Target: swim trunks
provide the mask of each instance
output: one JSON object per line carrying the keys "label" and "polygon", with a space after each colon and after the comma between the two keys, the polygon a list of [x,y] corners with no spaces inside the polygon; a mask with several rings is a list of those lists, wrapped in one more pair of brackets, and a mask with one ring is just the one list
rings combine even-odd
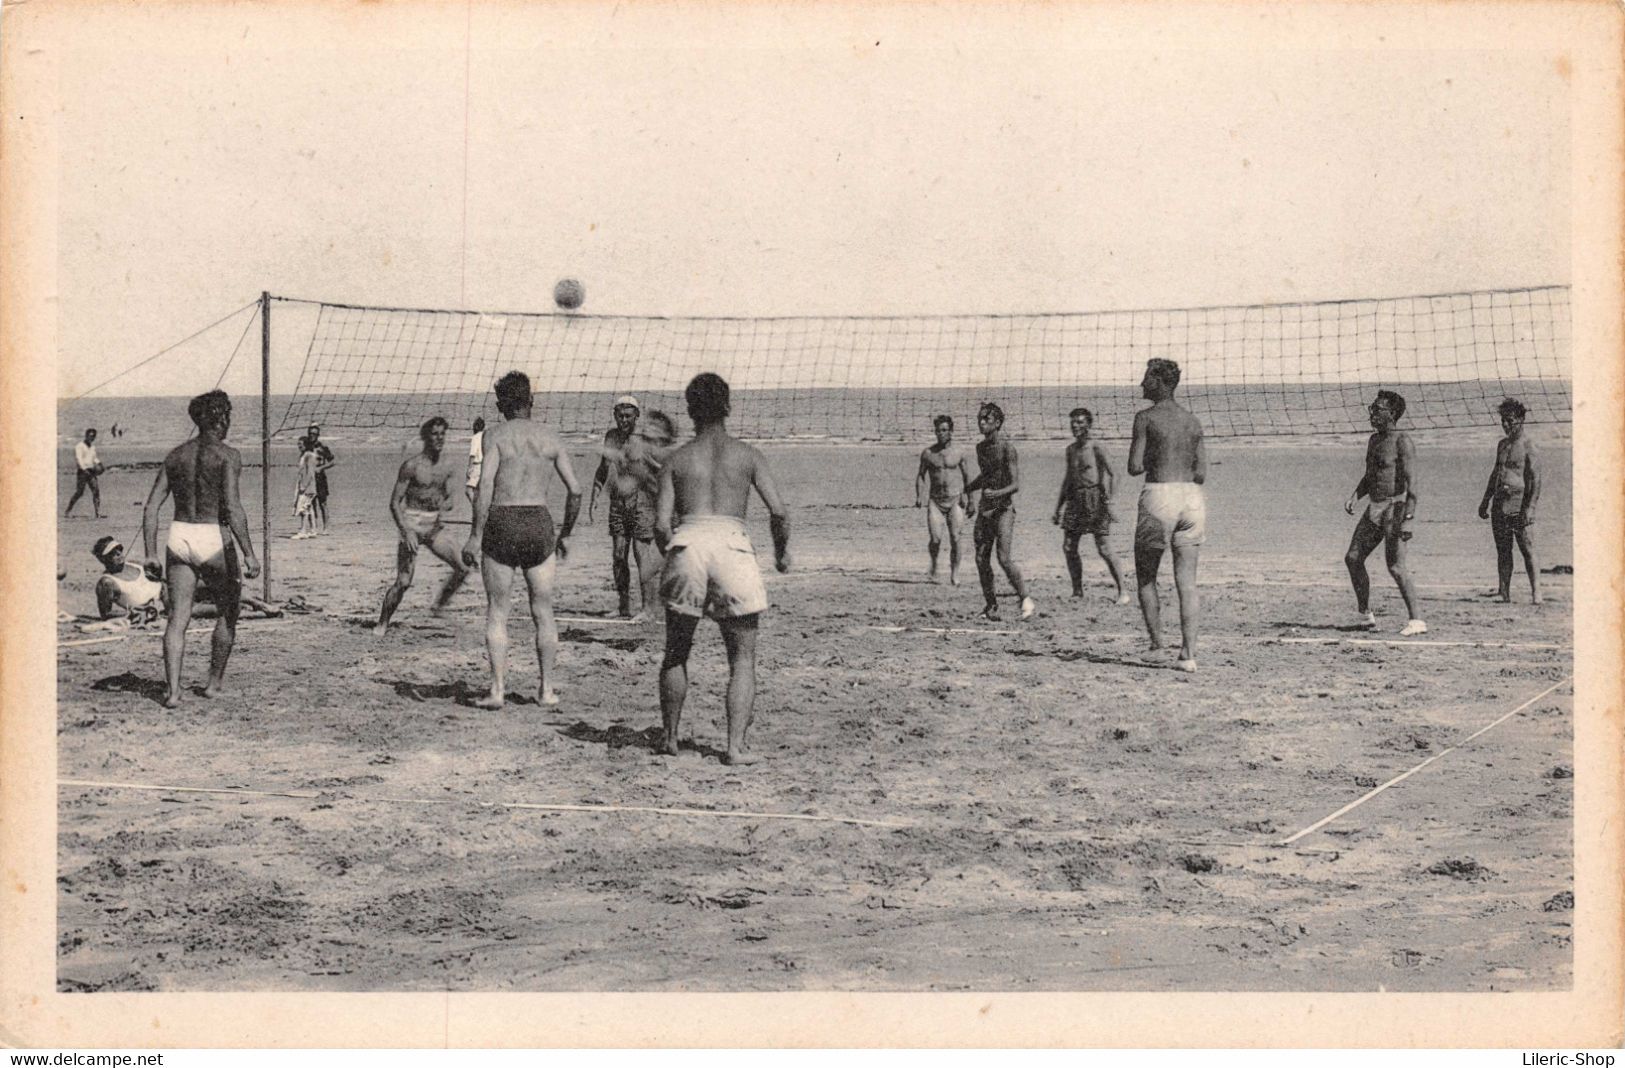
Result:
{"label": "swim trunks", "polygon": [[1112,521],[1109,504],[1102,485],[1098,483],[1077,485],[1064,504],[1061,527],[1067,534],[1097,534],[1103,536],[1109,534]]}
{"label": "swim trunks", "polygon": [[654,509],[641,492],[620,497],[611,495],[609,509],[609,531],[612,537],[628,537],[641,541],[652,541],[654,536]]}
{"label": "swim trunks", "polygon": [[1202,487],[1196,483],[1185,482],[1175,483],[1146,483],[1141,492],[1135,538],[1136,548],[1161,550],[1171,546],[1201,545],[1205,539],[1205,502]]}
{"label": "swim trunks", "polygon": [[429,542],[442,527],[443,518],[440,511],[428,511],[406,508],[403,510],[406,529],[414,535],[419,545]]}
{"label": "swim trunks", "polygon": [[552,517],[546,505],[493,505],[489,510],[481,544],[483,553],[501,565],[526,569],[542,564],[552,555],[556,547],[556,536]]}
{"label": "swim trunks", "polygon": [[957,495],[944,498],[931,497],[931,506],[945,516],[952,518],[956,512],[962,519],[964,514],[960,506],[960,499]]}
{"label": "swim trunks", "polygon": [[1514,534],[1522,530],[1524,526],[1522,495],[1516,498],[1503,498],[1498,496],[1493,502],[1490,515],[1492,524],[1492,531],[1497,537]]}
{"label": "swim trunks", "polygon": [[174,521],[170,525],[166,543],[167,552],[178,561],[197,568],[219,560],[224,554],[226,542],[225,529],[217,523],[193,523]]}
{"label": "swim trunks", "polygon": [[973,530],[973,541],[979,544],[997,539],[1000,525],[1005,515],[1009,514],[1013,520],[1015,509],[1013,500],[1008,496],[991,506],[984,502],[979,502]]}
{"label": "swim trunks", "polygon": [[769,603],[754,549],[744,523],[735,517],[703,515],[684,517],[669,543],[660,589],[661,599],[670,611],[687,616],[720,619],[746,617],[767,610]]}

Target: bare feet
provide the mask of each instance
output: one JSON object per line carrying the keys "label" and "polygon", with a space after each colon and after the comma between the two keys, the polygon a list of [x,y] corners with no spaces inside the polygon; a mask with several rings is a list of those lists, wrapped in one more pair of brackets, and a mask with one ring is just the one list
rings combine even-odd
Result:
{"label": "bare feet", "polygon": [[541,705],[550,707],[560,705],[560,699],[556,692],[550,689],[542,689],[539,694],[538,700]]}
{"label": "bare feet", "polygon": [[649,617],[646,612],[641,610],[629,618],[628,622],[635,625],[647,622]]}
{"label": "bare feet", "polygon": [[664,736],[656,751],[658,754],[671,756],[675,756],[679,755],[679,745],[677,740],[668,736]]}
{"label": "bare feet", "polygon": [[723,756],[722,761],[725,765],[736,766],[753,764],[759,762],[761,758],[758,754],[747,751],[730,751]]}
{"label": "bare feet", "polygon": [[497,710],[503,708],[506,700],[503,695],[492,691],[485,696],[478,699],[474,702],[475,707],[487,710]]}
{"label": "bare feet", "polygon": [[180,703],[180,694],[177,692],[166,693],[163,703],[163,707],[172,709],[178,707]]}
{"label": "bare feet", "polygon": [[1116,597],[1115,602],[1117,605],[1124,606],[1131,604],[1132,600],[1128,594],[1120,592]]}
{"label": "bare feet", "polygon": [[223,691],[222,684],[218,682],[211,682],[202,689],[200,693],[204,698],[213,699],[219,697]]}
{"label": "bare feet", "polygon": [[999,622],[1001,618],[997,605],[993,603],[989,603],[984,609],[983,615],[988,621]]}
{"label": "bare feet", "polygon": [[1083,598],[1085,595],[1084,590],[1080,587],[1074,587],[1071,596],[1074,598]]}
{"label": "bare feet", "polygon": [[1035,604],[1029,596],[1021,600],[1020,605],[1020,619],[1025,620],[1030,619],[1034,614],[1036,610]]}

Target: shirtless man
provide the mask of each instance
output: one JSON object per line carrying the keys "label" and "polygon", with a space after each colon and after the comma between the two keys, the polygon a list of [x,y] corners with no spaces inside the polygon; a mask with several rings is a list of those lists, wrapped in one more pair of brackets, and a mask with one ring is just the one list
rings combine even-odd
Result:
{"label": "shirtless man", "polygon": [[1173,400],[1181,376],[1177,362],[1155,357],[1148,361],[1141,385],[1143,397],[1154,403],[1136,413],[1127,468],[1129,475],[1144,475],[1135,534],[1135,560],[1139,599],[1152,650],[1163,648],[1157,578],[1164,552],[1171,547],[1180,614],[1182,641],[1177,667],[1184,672],[1195,672],[1199,609],[1197,578],[1199,547],[1205,539],[1205,502],[1203,486],[1208,469],[1202,428],[1197,418]]}
{"label": "shirtless man", "polygon": [[928,526],[929,576],[932,582],[937,582],[939,552],[945,533],[950,545],[950,584],[956,585],[961,556],[961,532],[968,505],[968,495],[964,489],[970,478],[966,451],[952,441],[954,423],[951,416],[942,413],[933,420],[936,443],[922,451],[916,479],[916,508],[927,508],[926,492],[929,487],[929,504],[926,515]]}
{"label": "shirtless man", "polygon": [[[256,578],[261,567],[252,546],[239,489],[242,456],[224,443],[231,421],[231,402],[226,392],[215,390],[193,398],[187,408],[198,434],[167,454],[143,509],[143,538],[147,567],[165,576],[170,613],[163,640],[166,683],[165,707],[178,707],[187,628],[192,617],[194,594],[200,580],[212,590],[219,614],[211,639],[210,671],[202,696],[213,698],[221,692],[223,675],[233,646],[240,605],[242,578]],[[157,539],[160,508],[172,492],[175,500],[163,563],[158,563]],[[240,573],[236,548],[240,547],[244,558]]]}
{"label": "shirtless man", "polygon": [[1082,534],[1092,534],[1098,552],[1107,567],[1116,588],[1116,604],[1127,605],[1131,600],[1124,591],[1120,567],[1109,540],[1113,518],[1111,504],[1116,476],[1103,449],[1089,438],[1094,418],[1088,408],[1077,407],[1068,415],[1074,441],[1067,446],[1065,456],[1066,468],[1052,520],[1063,529],[1063,554],[1071,580],[1073,598],[1083,598],[1082,563],[1078,547]]}
{"label": "shirtless man", "polygon": [[1352,515],[1360,497],[1368,498],[1344,558],[1355,593],[1360,626],[1374,628],[1377,624],[1369,603],[1369,580],[1365,560],[1379,544],[1384,546],[1387,566],[1401,592],[1409,617],[1399,634],[1407,637],[1427,633],[1427,625],[1419,617],[1414,587],[1405,563],[1406,545],[1411,536],[1404,525],[1414,517],[1418,497],[1414,446],[1406,434],[1393,429],[1407,407],[1403,397],[1392,391],[1380,390],[1368,410],[1373,433],[1368,440],[1364,474],[1346,502],[1345,511]]}
{"label": "shirtless man", "polygon": [[[483,431],[481,480],[475,499],[472,533],[462,550],[462,560],[472,567],[478,561],[487,597],[486,638],[492,678],[489,693],[475,703],[480,708],[496,710],[505,703],[508,643],[507,622],[514,568],[522,570],[528,591],[539,666],[538,701],[547,707],[559,704],[553,677],[558,638],[552,603],[558,560],[567,555],[566,545],[580,509],[581,493],[566,449],[555,434],[532,419],[533,400],[528,376],[512,370],[495,384],[496,402],[505,422]],[[568,494],[562,527],[556,531],[546,502],[552,471],[556,471]]]}
{"label": "shirtless man", "polygon": [[[621,617],[641,620],[652,608],[657,598],[660,570],[653,538],[654,515],[641,506],[646,500],[636,490],[636,483],[626,470],[626,450],[636,435],[641,410],[634,396],[620,396],[614,405],[613,414],[616,425],[605,432],[600,452],[601,460],[595,473],[589,499],[589,522],[593,521],[598,494],[607,486],[609,497],[609,525],[612,553],[612,572]],[[635,557],[639,576],[642,609],[635,618],[632,613],[630,595],[630,556]]]}
{"label": "shirtless man", "polygon": [[413,581],[419,549],[424,546],[453,568],[434,601],[434,613],[441,612],[470,573],[459,556],[454,536],[444,528],[444,513],[451,507],[454,481],[459,474],[456,462],[444,452],[448,424],[444,418],[435,415],[420,426],[421,452],[407,459],[400,467],[390,502],[390,511],[398,533],[396,578],[384,596],[374,635],[384,636],[391,619]]}
{"label": "shirtless man", "polygon": [[[667,554],[660,592],[667,609],[667,635],[659,685],[664,731],[661,753],[678,754],[680,720],[688,686],[687,664],[696,627],[702,614],[719,622],[731,673],[726,698],[728,733],[725,764],[753,764],[759,757],[749,751],[747,735],[753,715],[758,616],[769,604],[744,519],[750,492],[754,488],[770,513],[776,566],[780,573],[789,571],[789,518],[762,453],[727,434],[726,419],[730,412],[729,386],[720,376],[703,372],[689,383],[684,394],[697,437],[673,452],[661,470],[655,537]],[[674,534],[673,517],[681,517]]]}
{"label": "shirtless man", "polygon": [[1035,607],[1027,592],[1023,576],[1013,559],[1012,550],[1015,515],[1014,496],[1020,489],[1019,465],[1016,447],[1002,433],[1004,415],[998,404],[986,403],[979,410],[978,427],[984,438],[975,446],[980,472],[963,490],[966,496],[979,492],[973,534],[978,572],[985,602],[984,615],[990,621],[1000,620],[991,561],[996,546],[999,564],[1020,600],[1020,618],[1026,620],[1034,614]]}
{"label": "shirtless man", "polygon": [[1505,437],[1498,443],[1495,464],[1478,511],[1479,518],[1490,520],[1497,554],[1498,596],[1503,603],[1511,602],[1511,581],[1514,565],[1512,550],[1515,542],[1522,555],[1534,604],[1542,604],[1534,537],[1535,507],[1540,495],[1542,480],[1538,470],[1535,446],[1523,432],[1526,409],[1521,402],[1507,397],[1498,408]]}

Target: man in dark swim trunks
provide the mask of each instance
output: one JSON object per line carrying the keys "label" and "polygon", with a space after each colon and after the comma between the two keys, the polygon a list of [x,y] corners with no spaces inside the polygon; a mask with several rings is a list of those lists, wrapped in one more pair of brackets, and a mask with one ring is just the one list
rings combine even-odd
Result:
{"label": "man in dark swim trunks", "polygon": [[[536,628],[536,642],[540,673],[538,693],[542,705],[558,705],[553,673],[558,640],[552,600],[558,558],[566,556],[566,542],[575,524],[582,497],[567,451],[555,434],[532,420],[532,395],[528,376],[513,370],[496,383],[497,407],[505,419],[501,425],[486,429],[482,438],[483,460],[471,534],[461,554],[468,566],[479,563],[488,600],[486,635],[492,675],[490,694],[475,703],[485,709],[500,709],[504,704],[508,641],[507,624],[514,568],[522,569],[529,594],[530,612]],[[557,472],[568,493],[562,528],[556,532],[546,502],[551,478],[550,469]]]}

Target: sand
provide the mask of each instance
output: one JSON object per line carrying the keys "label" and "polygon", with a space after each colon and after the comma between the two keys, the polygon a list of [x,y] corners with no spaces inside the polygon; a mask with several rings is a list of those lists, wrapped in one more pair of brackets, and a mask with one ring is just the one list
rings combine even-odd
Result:
{"label": "sand", "polygon": [[[1571,985],[1572,699],[1564,684],[1459,749],[1452,746],[1572,673],[1572,578],[1547,576],[1547,605],[1494,603],[1489,529],[1472,515],[1490,459],[1482,445],[1430,447],[1412,553],[1434,643],[1351,644],[1349,639],[1393,639],[1404,613],[1377,556],[1372,577],[1382,634],[1354,634],[1341,556],[1352,525],[1339,506],[1359,472],[1357,447],[1215,448],[1199,675],[1173,672],[1171,654],[1146,655],[1137,608],[1111,604],[1103,566],[1087,552],[1088,597],[1069,599],[1052,508],[1061,446],[1025,445],[1017,547],[1041,610],[1031,622],[982,623],[969,550],[960,588],[925,582],[924,519],[911,506],[916,449],[805,447],[770,452],[795,511],[796,571],[768,577],[754,746],[767,759],[747,769],[722,766],[724,662],[714,627],[700,630],[681,757],[657,756],[660,628],[615,622],[602,510],[561,573],[560,708],[537,706],[530,624],[515,610],[510,705],[495,714],[470,707],[485,683],[480,593],[470,584],[441,619],[427,612],[444,567],[427,558],[388,638],[369,632],[394,554],[385,510],[396,453],[344,448],[340,439],[331,536],[273,545],[275,596],[301,595],[320,611],[242,625],[225,696],[164,711],[157,635],[63,648],[58,657],[59,777],[59,800],[59,987],[64,990],[1555,990]],[[85,612],[93,602],[89,542],[108,532],[135,546],[149,471],[113,470],[103,481],[109,520],[60,523],[61,608]],[[1547,564],[1570,564],[1568,453],[1554,448],[1541,529]],[[1429,766],[1287,848],[1281,841],[1434,756]],[[292,532],[290,468],[276,470],[277,530]],[[188,685],[201,684],[208,634],[192,635]],[[248,471],[244,487],[258,538],[258,470]],[[1135,486],[1125,480],[1119,509],[1132,515]],[[1165,573],[1165,619],[1178,619]],[[514,805],[606,806],[593,812]]]}

